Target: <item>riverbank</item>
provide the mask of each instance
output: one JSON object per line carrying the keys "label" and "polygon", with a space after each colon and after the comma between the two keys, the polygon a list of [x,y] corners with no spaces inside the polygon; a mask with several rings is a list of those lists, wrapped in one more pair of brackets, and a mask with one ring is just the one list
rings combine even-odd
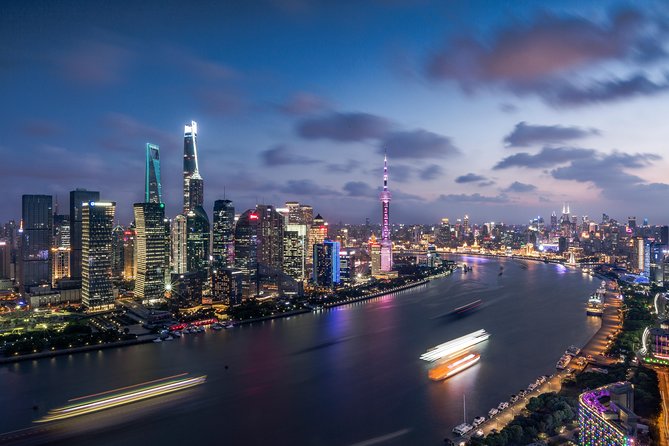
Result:
{"label": "riverbank", "polygon": [[323,307],[326,308],[333,308],[339,306],[371,299],[392,293],[412,288],[429,283],[430,279],[425,280],[421,281],[404,285],[387,290],[382,291],[375,293],[358,297],[348,299],[343,301],[325,304]]}
{"label": "riverbank", "polygon": [[17,362],[65,355],[84,352],[134,345],[151,342],[155,339],[156,335],[148,335],[138,339],[91,345],[57,350],[52,350],[0,358],[0,364],[7,364]]}

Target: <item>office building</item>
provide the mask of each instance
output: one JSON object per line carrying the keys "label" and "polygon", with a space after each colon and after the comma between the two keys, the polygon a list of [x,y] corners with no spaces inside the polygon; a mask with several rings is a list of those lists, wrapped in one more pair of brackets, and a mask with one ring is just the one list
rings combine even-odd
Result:
{"label": "office building", "polygon": [[634,414],[634,388],[629,382],[618,382],[583,393],[579,396],[578,417],[580,432],[580,439],[579,444],[585,446],[630,446],[636,443],[638,416]]}
{"label": "office building", "polygon": [[235,210],[232,201],[228,200],[216,200],[214,204],[212,228],[212,255],[214,264],[218,267],[232,265],[234,257],[234,226]]}
{"label": "office building", "polygon": [[52,241],[53,222],[52,197],[48,195],[22,195],[22,224],[20,258],[20,267],[19,284],[21,289],[29,291],[31,287],[50,284],[51,276],[50,253]]}
{"label": "office building", "polygon": [[314,262],[313,257],[313,246],[316,244],[322,244],[328,237],[328,223],[324,221],[323,217],[318,213],[317,216],[313,218],[311,226],[309,228],[307,239],[308,244],[307,257],[307,270],[309,275],[313,275],[313,266]]}
{"label": "office building", "polygon": [[135,251],[135,230],[134,225],[124,230],[123,239],[123,273],[122,275],[125,280],[134,280],[136,272]]}
{"label": "office building", "polygon": [[82,277],[82,203],[86,203],[99,201],[100,197],[100,193],[96,191],[89,191],[85,189],[77,189],[70,192],[70,242],[71,246],[70,257],[70,275],[72,280],[80,281]]}
{"label": "office building", "polygon": [[209,264],[210,232],[210,224],[206,213],[201,205],[197,205],[186,214],[186,266],[187,272],[206,272]]}
{"label": "office building", "polygon": [[140,299],[145,303],[149,303],[163,299],[165,290],[165,270],[167,266],[165,262],[165,248],[164,203],[147,202],[145,203],[135,203],[133,207],[136,227],[135,245],[136,257],[136,272],[134,294],[136,299]]}
{"label": "office building", "polygon": [[372,276],[378,275],[381,271],[381,246],[378,242],[376,236],[372,234],[368,242],[371,264],[370,271]]}
{"label": "office building", "polygon": [[177,274],[183,274],[187,272],[187,258],[186,251],[187,229],[187,219],[185,215],[179,214],[173,219],[171,227],[171,272]]}
{"label": "office building", "polygon": [[91,312],[109,310],[114,308],[114,298],[111,279],[112,233],[115,210],[115,202],[98,202],[82,203],[82,303],[86,310]]}
{"label": "office building", "polygon": [[303,224],[294,224],[288,223],[285,228],[283,240],[283,271],[292,278],[298,281],[304,281],[306,278],[306,252],[307,226]]}
{"label": "office building", "polygon": [[257,294],[258,288],[258,229],[260,217],[255,209],[249,209],[240,216],[235,227],[235,242],[234,246],[235,254],[235,265],[242,273],[243,286],[245,295],[249,296]]}
{"label": "office building", "polygon": [[339,266],[340,276],[340,280],[341,284],[346,285],[351,285],[355,282],[356,276],[355,262],[356,248],[346,248],[342,247],[339,254],[340,268]]}
{"label": "office building", "polygon": [[10,241],[5,240],[0,240],[0,279],[5,279],[12,280],[12,274],[11,270],[12,266],[11,261],[11,252],[12,250]]}
{"label": "office building", "polygon": [[160,172],[160,157],[159,146],[148,143],[146,145],[146,160],[145,183],[145,203],[162,203],[162,192]]}
{"label": "office building", "polygon": [[230,268],[213,268],[211,275],[211,289],[213,302],[221,302],[231,306],[240,304],[242,302],[243,290],[243,275],[242,270]]}
{"label": "office building", "polygon": [[122,278],[124,275],[124,269],[125,233],[125,229],[120,225],[116,225],[112,231],[112,277],[117,278]]}
{"label": "office building", "polygon": [[59,282],[70,277],[70,227],[69,216],[61,215],[54,215],[53,232],[53,240],[51,250],[51,286],[56,287]]}
{"label": "office building", "polygon": [[337,286],[340,282],[340,243],[330,240],[326,240],[322,243],[318,243],[313,246],[313,257],[314,261],[312,281],[318,286],[331,288]]}

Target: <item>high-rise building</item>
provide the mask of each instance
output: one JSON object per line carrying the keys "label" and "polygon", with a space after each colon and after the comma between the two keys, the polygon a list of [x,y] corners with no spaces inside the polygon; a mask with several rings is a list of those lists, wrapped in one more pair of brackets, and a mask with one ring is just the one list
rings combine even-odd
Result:
{"label": "high-rise building", "polygon": [[61,215],[54,215],[53,234],[53,240],[51,250],[51,286],[55,288],[57,284],[61,279],[70,278],[70,227],[69,216]]}
{"label": "high-rise building", "polygon": [[199,172],[197,149],[197,123],[192,121],[190,125],[185,125],[184,132],[184,142],[183,183],[183,213],[186,214],[190,211],[195,209],[195,207],[203,205],[203,180]]}
{"label": "high-rise building", "polygon": [[595,446],[630,446],[637,443],[637,423],[639,418],[634,412],[634,388],[629,382],[619,382],[582,393],[579,397],[578,414],[578,421],[580,429],[580,445]]}
{"label": "high-rise building", "polygon": [[353,284],[355,280],[355,259],[356,249],[352,248],[342,247],[339,253],[339,258],[340,264],[339,268],[340,274],[340,279],[342,284],[349,285]]}
{"label": "high-rise building", "polygon": [[0,240],[0,279],[11,279],[11,252],[12,250],[10,241],[5,240]]}
{"label": "high-rise building", "polygon": [[145,202],[150,203],[162,203],[162,194],[160,170],[160,163],[159,146],[148,143],[146,145],[146,161],[145,184]]}
{"label": "high-rise building", "polygon": [[28,290],[32,287],[50,283],[51,278],[49,257],[52,241],[53,222],[52,197],[48,195],[22,195],[22,218],[23,230],[21,240],[20,270],[19,283],[21,288]]}
{"label": "high-rise building", "polygon": [[171,248],[172,252],[171,257],[171,271],[176,274],[183,274],[187,272],[187,258],[186,251],[187,229],[187,216],[179,214],[173,219],[171,227]]}
{"label": "high-rise building", "polygon": [[318,243],[313,246],[313,252],[314,263],[312,280],[316,285],[324,287],[334,287],[340,283],[340,243],[330,240],[326,240],[322,243]]}
{"label": "high-rise building", "polygon": [[123,237],[123,271],[122,275],[125,280],[131,280],[135,278],[136,271],[135,252],[135,230],[134,225],[124,230]]}
{"label": "high-rise building", "polygon": [[113,309],[114,305],[114,298],[111,279],[112,233],[115,210],[115,202],[91,202],[82,204],[82,303],[87,311],[101,311]]}
{"label": "high-rise building", "polygon": [[303,214],[299,202],[291,201],[285,203],[285,207],[286,207],[288,211],[288,215],[287,224],[303,224]]}
{"label": "high-rise building", "polygon": [[307,235],[307,226],[302,224],[292,224],[288,223],[285,228],[283,240],[283,271],[297,281],[304,281],[306,278],[306,252],[305,247]]}
{"label": "high-rise building", "polygon": [[259,217],[258,234],[258,262],[262,265],[271,269],[277,270],[281,270],[283,263],[283,250],[284,220],[283,216],[271,205],[257,205],[256,210]]}
{"label": "high-rise building", "polygon": [[212,255],[214,264],[218,267],[231,265],[234,257],[234,224],[235,210],[231,200],[216,200],[214,204],[212,236]]}
{"label": "high-rise building", "polygon": [[308,227],[312,226],[314,222],[313,210],[312,206],[308,205],[300,205],[301,220],[299,222],[300,224],[304,224]]}
{"label": "high-rise building", "polygon": [[119,278],[123,277],[124,269],[124,261],[125,229],[120,225],[116,225],[112,231],[112,277]]}
{"label": "high-rise building", "polygon": [[70,277],[74,280],[80,281],[82,278],[82,203],[86,203],[99,201],[100,197],[100,193],[96,191],[89,191],[85,189],[77,189],[70,192],[70,241],[71,245],[70,260]]}
{"label": "high-rise building", "polygon": [[209,264],[210,232],[210,226],[208,218],[202,206],[196,206],[186,214],[186,268],[188,272],[205,272]]}
{"label": "high-rise building", "polygon": [[222,302],[228,305],[237,305],[242,302],[243,288],[243,274],[241,270],[230,268],[213,268],[211,276],[212,286],[211,285],[213,302]]}
{"label": "high-rise building", "polygon": [[381,270],[381,246],[378,242],[376,237],[373,233],[368,242],[371,263],[370,267],[370,271],[372,276],[379,274]]}
{"label": "high-rise building", "polygon": [[148,303],[164,298],[165,284],[165,248],[164,203],[146,202],[148,203],[135,203],[133,207],[136,227],[136,267],[137,271],[135,282],[134,294],[136,298]]}
{"label": "high-rise building", "polygon": [[235,254],[235,265],[242,273],[242,278],[245,295],[249,296],[257,294],[258,280],[258,229],[260,217],[256,209],[249,209],[240,216],[235,227],[235,242],[234,246]]}
{"label": "high-rise building", "polygon": [[307,240],[308,244],[307,257],[307,270],[313,275],[313,246],[316,244],[322,243],[328,238],[328,223],[324,221],[323,217],[318,213],[317,216],[312,219],[312,223],[309,228]]}
{"label": "high-rise building", "polygon": [[389,204],[391,200],[391,195],[388,189],[388,176],[387,157],[384,156],[383,190],[380,197],[382,205],[381,256],[381,271],[388,272],[392,270],[393,264],[393,260],[391,234],[389,219]]}

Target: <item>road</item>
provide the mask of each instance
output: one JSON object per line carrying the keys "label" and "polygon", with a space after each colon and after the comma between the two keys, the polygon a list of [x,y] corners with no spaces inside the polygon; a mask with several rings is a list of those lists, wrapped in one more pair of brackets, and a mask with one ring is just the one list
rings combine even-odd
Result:
{"label": "road", "polygon": [[658,375],[660,392],[662,399],[662,410],[659,422],[659,430],[660,434],[659,443],[660,446],[669,446],[669,371],[665,369],[655,368]]}

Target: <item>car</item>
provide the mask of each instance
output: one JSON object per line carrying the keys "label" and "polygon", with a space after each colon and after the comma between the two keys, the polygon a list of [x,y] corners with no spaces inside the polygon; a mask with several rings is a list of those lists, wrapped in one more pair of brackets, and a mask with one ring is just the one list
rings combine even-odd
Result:
{"label": "car", "polygon": [[491,408],[488,413],[488,415],[490,418],[498,414],[499,412],[498,408]]}
{"label": "car", "polygon": [[519,399],[518,395],[514,394],[512,394],[510,398],[510,402],[513,403],[515,403]]}
{"label": "car", "polygon": [[507,402],[500,402],[497,407],[500,411],[505,409],[509,407],[509,403]]}
{"label": "car", "polygon": [[475,417],[472,423],[472,426],[476,427],[477,426],[484,422],[487,419],[483,416],[478,416],[476,417]]}

